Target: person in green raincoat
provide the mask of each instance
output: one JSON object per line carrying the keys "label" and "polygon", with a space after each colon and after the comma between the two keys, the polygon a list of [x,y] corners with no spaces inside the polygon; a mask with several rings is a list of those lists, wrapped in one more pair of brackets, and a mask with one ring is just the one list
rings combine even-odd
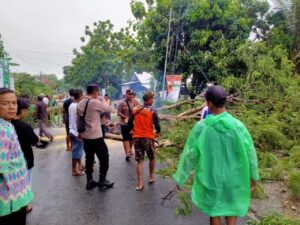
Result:
{"label": "person in green raincoat", "polygon": [[255,185],[255,181],[259,179],[257,158],[256,151],[251,136],[243,123],[227,112],[225,106],[227,95],[224,89],[219,86],[209,87],[205,95],[208,107],[213,113],[207,116],[204,120],[197,122],[190,133],[184,147],[178,166],[177,170],[173,177],[178,186],[181,187],[187,180],[192,170],[195,169],[192,190],[192,201],[199,210],[210,216],[210,225],[221,225],[220,217],[225,216],[227,225],[235,225],[238,217],[242,217],[247,214],[250,203],[250,186]]}

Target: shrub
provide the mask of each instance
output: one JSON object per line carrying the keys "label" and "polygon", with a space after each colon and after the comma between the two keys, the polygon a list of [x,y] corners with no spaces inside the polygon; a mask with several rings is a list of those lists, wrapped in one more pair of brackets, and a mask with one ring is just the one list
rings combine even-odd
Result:
{"label": "shrub", "polygon": [[289,173],[288,182],[288,186],[291,192],[293,197],[297,199],[300,199],[300,172],[296,171],[292,171]]}

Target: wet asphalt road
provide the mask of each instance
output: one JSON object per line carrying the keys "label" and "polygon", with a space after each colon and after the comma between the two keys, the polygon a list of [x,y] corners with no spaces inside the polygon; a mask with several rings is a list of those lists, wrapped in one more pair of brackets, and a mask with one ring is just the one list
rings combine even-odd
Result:
{"label": "wet asphalt road", "polygon": [[[176,200],[162,202],[161,197],[167,194],[169,190],[174,187],[174,183],[170,180],[163,179],[156,175],[156,181],[153,185],[149,185],[146,181],[148,173],[147,161],[145,165],[144,178],[145,186],[142,192],[135,191],[136,184],[135,163],[133,159],[129,163],[125,161],[121,142],[106,140],[110,153],[110,167],[107,178],[115,181],[114,187],[105,191],[100,191],[96,188],[90,191],[85,191],[86,176],[76,177],[71,176],[71,153],[65,151],[65,143],[62,136],[64,129],[56,129],[55,133],[59,135],[55,141],[45,150],[34,149],[35,157],[35,166],[33,169],[32,186],[35,196],[33,203],[34,207],[33,211],[28,215],[27,225],[204,225],[209,224],[208,217],[194,209],[191,217],[176,216],[175,209],[178,204]],[[98,181],[98,160],[94,169],[94,179]],[[238,224],[242,225],[246,224],[245,220],[240,219]]]}

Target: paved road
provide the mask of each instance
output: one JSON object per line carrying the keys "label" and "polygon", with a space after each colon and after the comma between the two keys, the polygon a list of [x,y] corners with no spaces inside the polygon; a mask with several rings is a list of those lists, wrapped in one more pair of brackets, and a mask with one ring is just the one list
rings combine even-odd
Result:
{"label": "paved road", "polygon": [[[155,184],[151,185],[146,184],[142,193],[135,190],[136,183],[135,164],[133,160],[129,163],[125,161],[122,146],[120,142],[109,140],[106,141],[110,152],[110,167],[108,175],[108,179],[114,180],[115,184],[114,188],[104,191],[99,191],[96,189],[89,191],[85,191],[86,177],[73,177],[71,174],[71,153],[65,151],[65,143],[62,135],[64,131],[63,129],[57,129],[52,131],[56,134],[56,139],[46,150],[34,149],[35,157],[35,166],[33,172],[33,189],[35,194],[35,198],[33,202],[34,209],[28,216],[27,224],[30,225],[182,225],[205,225],[209,224],[207,217],[194,209],[191,217],[175,216],[175,208],[178,204],[173,201],[167,201],[162,204],[161,197],[167,193],[174,185],[171,180],[163,179],[157,176]],[[93,179],[98,180],[98,161],[97,161]],[[145,168],[144,176],[148,174],[148,168]],[[245,220],[240,220],[240,225],[245,224]]]}

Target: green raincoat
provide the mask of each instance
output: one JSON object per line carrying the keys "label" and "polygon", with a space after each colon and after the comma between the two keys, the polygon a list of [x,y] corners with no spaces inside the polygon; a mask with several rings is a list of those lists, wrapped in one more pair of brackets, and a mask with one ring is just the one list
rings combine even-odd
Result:
{"label": "green raincoat", "polygon": [[192,191],[192,200],[198,209],[203,212],[212,217],[219,216],[246,216],[250,202],[250,178],[257,181],[259,178],[256,151],[251,137],[247,129],[243,123],[228,113],[225,112],[218,115],[210,115],[204,120],[197,123],[192,130],[189,135],[182,153],[177,170],[173,177],[178,185],[182,186],[188,178],[192,169],[195,169]]}

